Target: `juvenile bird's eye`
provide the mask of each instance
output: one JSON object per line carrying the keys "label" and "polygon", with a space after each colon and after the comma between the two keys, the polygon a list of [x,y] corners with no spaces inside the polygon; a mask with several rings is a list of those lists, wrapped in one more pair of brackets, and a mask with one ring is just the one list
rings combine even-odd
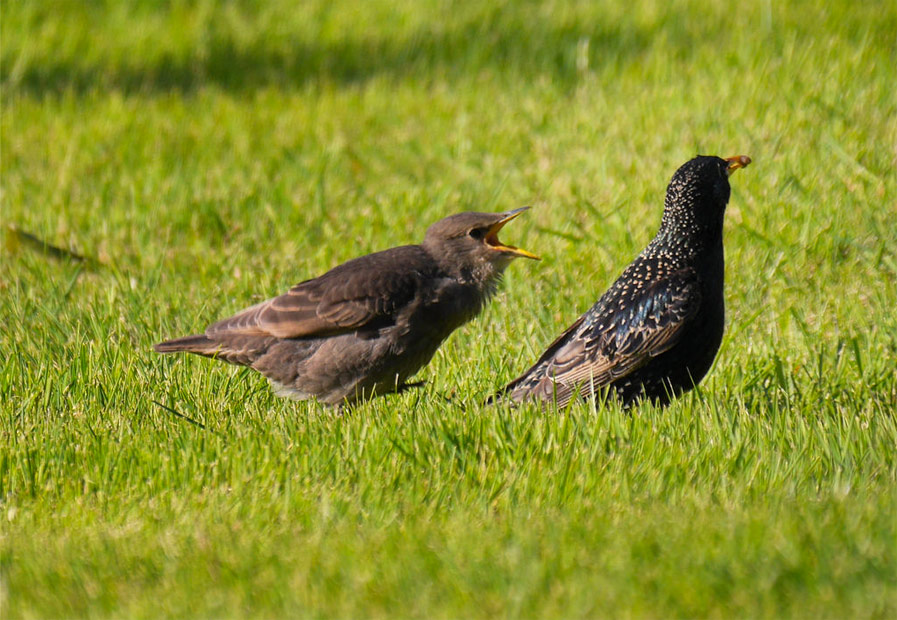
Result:
{"label": "juvenile bird's eye", "polygon": [[485,235],[485,231],[480,228],[472,228],[468,233],[469,236],[477,240],[481,240]]}

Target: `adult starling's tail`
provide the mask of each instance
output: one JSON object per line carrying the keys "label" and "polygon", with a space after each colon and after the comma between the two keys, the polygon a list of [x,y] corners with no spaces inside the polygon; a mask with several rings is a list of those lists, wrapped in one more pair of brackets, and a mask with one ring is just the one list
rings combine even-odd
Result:
{"label": "adult starling's tail", "polygon": [[220,344],[210,339],[205,334],[198,334],[174,339],[159,343],[154,345],[154,351],[161,353],[188,352],[201,355],[214,355],[220,348]]}
{"label": "adult starling's tail", "polygon": [[507,386],[503,388],[492,394],[485,399],[482,404],[485,406],[489,406],[494,405],[500,402],[505,401],[508,393],[508,388]]}
{"label": "adult starling's tail", "polygon": [[516,405],[527,399],[527,395],[524,390],[519,389],[520,384],[529,378],[527,373],[508,384],[488,397],[483,404],[487,406],[502,403],[508,403],[512,405]]}
{"label": "adult starling's tail", "polygon": [[503,402],[514,404],[518,404],[530,399],[539,397],[546,401],[556,401],[559,407],[565,405],[569,399],[563,399],[558,393],[558,386],[548,379],[536,380],[539,378],[533,377],[532,369],[516,379],[487,398],[484,402],[485,405],[493,405]]}

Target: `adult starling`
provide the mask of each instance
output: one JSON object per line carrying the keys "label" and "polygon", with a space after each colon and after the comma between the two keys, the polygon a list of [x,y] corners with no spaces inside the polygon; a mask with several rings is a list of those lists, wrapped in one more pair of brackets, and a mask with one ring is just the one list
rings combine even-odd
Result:
{"label": "adult starling", "polygon": [[614,394],[626,407],[643,396],[664,406],[673,398],[693,388],[707,373],[718,350],[724,330],[724,282],[723,217],[730,195],[729,175],[752,162],[748,156],[729,157],[699,156],[679,167],[668,186],[661,226],[655,237],[601,298],[549,346],[533,366],[491,399],[506,398],[516,402],[532,399],[555,402],[564,407],[575,395]]}
{"label": "adult starling", "polygon": [[456,329],[475,317],[498,287],[504,270],[515,257],[539,258],[532,253],[500,242],[497,235],[503,226],[530,207],[502,213],[462,213],[447,217],[430,226],[422,244],[394,248],[350,260],[313,279],[302,282],[283,294],[209,326],[204,333],[162,342],[153,348],[160,353],[184,351],[253,368],[268,378],[278,395],[301,399],[315,398],[336,406],[366,396],[401,390],[411,376],[428,363],[442,342]]}

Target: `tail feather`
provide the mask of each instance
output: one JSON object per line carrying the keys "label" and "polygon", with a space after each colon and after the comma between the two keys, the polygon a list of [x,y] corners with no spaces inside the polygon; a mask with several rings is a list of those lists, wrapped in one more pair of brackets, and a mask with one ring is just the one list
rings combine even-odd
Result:
{"label": "tail feather", "polygon": [[188,352],[203,355],[211,355],[217,352],[220,348],[220,343],[212,340],[203,334],[198,334],[170,340],[160,343],[154,345],[154,350],[159,353]]}
{"label": "tail feather", "polygon": [[518,387],[530,378],[531,370],[515,379],[491,395],[484,401],[484,405],[494,405],[500,402],[506,402],[510,401],[513,404],[518,403],[525,399],[525,393],[519,393]]}
{"label": "tail feather", "polygon": [[570,386],[558,383],[546,374],[545,368],[540,362],[489,397],[484,404],[493,405],[502,402],[509,402],[514,405],[530,400],[537,400],[556,403],[558,407],[566,406],[578,391],[574,391]]}
{"label": "tail feather", "polygon": [[483,405],[488,406],[494,405],[507,399],[508,393],[511,388],[510,384],[499,390],[487,397],[485,401],[483,401]]}
{"label": "tail feather", "polygon": [[225,338],[217,337],[211,338],[203,334],[198,334],[170,340],[154,345],[154,351],[161,353],[187,352],[239,365],[252,366],[259,358],[267,352],[272,343],[278,340],[269,336],[265,337],[250,335],[238,335]]}

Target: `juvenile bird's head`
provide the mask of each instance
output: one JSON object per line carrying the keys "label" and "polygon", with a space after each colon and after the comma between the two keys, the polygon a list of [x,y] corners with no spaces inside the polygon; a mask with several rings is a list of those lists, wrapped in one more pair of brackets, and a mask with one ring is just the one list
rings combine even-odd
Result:
{"label": "juvenile bird's head", "polygon": [[735,170],[745,167],[751,163],[751,157],[742,155],[724,159],[714,156],[698,156],[685,163],[674,174],[667,189],[661,232],[680,236],[703,237],[721,235],[724,212],[730,197],[729,177]]}
{"label": "juvenile bird's head", "polygon": [[501,213],[485,213],[469,212],[453,215],[440,220],[429,227],[422,245],[446,271],[464,279],[482,283],[488,283],[499,277],[508,264],[516,257],[522,257],[539,260],[538,256],[520,248],[502,243],[497,236],[503,226],[530,208],[528,206],[510,211]]}

